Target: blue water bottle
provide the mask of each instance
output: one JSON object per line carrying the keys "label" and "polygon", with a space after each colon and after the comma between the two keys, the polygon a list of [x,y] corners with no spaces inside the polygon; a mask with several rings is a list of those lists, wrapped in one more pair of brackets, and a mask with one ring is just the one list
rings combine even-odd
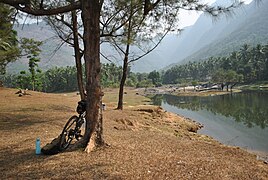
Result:
{"label": "blue water bottle", "polygon": [[40,148],[41,141],[40,143],[40,138],[37,138],[36,141],[36,155],[40,155],[41,153],[41,146]]}

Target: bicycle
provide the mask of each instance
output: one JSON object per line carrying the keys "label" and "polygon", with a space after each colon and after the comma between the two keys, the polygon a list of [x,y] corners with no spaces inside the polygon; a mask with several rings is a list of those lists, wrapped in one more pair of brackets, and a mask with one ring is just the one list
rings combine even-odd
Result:
{"label": "bicycle", "polygon": [[82,128],[82,127],[85,122],[86,112],[86,108],[87,104],[85,100],[82,100],[78,102],[78,105],[76,110],[79,115],[80,116],[77,116],[75,115],[70,118],[65,125],[62,132],[60,136],[60,140],[59,147],[60,151],[67,149],[73,140],[74,138],[78,141],[83,137],[85,130],[85,128]]}

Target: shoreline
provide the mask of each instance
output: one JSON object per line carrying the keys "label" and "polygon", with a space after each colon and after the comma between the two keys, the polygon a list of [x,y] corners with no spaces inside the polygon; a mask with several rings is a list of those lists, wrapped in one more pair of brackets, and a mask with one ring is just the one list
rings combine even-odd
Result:
{"label": "shoreline", "polygon": [[[256,156],[256,160],[258,160],[262,161],[266,164],[268,164],[268,151],[265,151],[253,150],[241,147],[240,146],[230,145],[223,143],[211,136],[203,133],[201,133],[198,131],[205,127],[202,123],[199,122],[188,117],[186,117],[182,115],[175,113],[172,114],[174,114],[187,120],[190,122],[191,122],[198,125],[199,128],[196,133],[202,136],[206,136],[221,144],[222,144],[227,147],[239,148],[245,150],[247,152]],[[168,111],[166,112],[172,113]]]}
{"label": "shoreline", "polygon": [[[162,94],[168,94],[176,96],[194,96],[203,97],[214,96],[218,96],[235,93],[239,93],[245,90],[237,89],[233,89],[233,91],[232,92],[228,91],[213,91],[213,90],[197,92],[189,90],[185,92],[177,91],[172,92],[170,89],[166,88],[163,91],[163,88],[158,88],[159,91],[153,90],[153,92],[149,93],[144,93],[144,96],[156,95],[160,93],[156,93],[159,92]],[[201,128],[204,128],[204,125],[201,123],[197,121],[182,115],[177,113],[173,113],[188,120],[191,122],[196,123],[199,125],[200,129],[196,132],[201,135],[208,136],[214,140],[226,146],[230,146],[235,148],[239,148],[244,150],[250,153],[251,154],[255,155],[257,160],[261,160],[262,161],[266,164],[268,163],[268,151],[264,151],[254,150],[248,149],[241,146],[229,145],[219,141],[220,140],[217,140],[211,136],[201,133],[198,132]],[[147,92],[146,91],[145,88],[143,91]]]}
{"label": "shoreline", "polygon": [[[202,123],[199,122],[188,117],[186,117],[182,115],[175,113],[172,114],[174,114],[187,120],[192,123],[197,124],[199,128],[196,133],[202,136],[206,136],[221,144],[222,144],[227,147],[239,148],[246,151],[247,152],[256,156],[256,160],[262,161],[266,164],[268,164],[268,151],[265,151],[253,150],[241,147],[240,146],[230,145],[223,143],[211,136],[203,133],[201,133],[198,131],[205,127]],[[168,111],[166,112],[172,113]]]}
{"label": "shoreline", "polygon": [[262,161],[266,164],[268,164],[268,152],[253,150],[251,150],[247,149],[246,151],[255,155],[256,155],[256,159],[260,161]]}
{"label": "shoreline", "polygon": [[147,88],[138,88],[139,93],[145,96],[161,94],[168,94],[178,96],[200,96],[204,97],[211,96],[216,96],[230,94],[243,92],[242,91],[241,89],[232,89],[232,91],[228,91],[224,90],[225,91],[210,89],[212,90],[205,90],[199,91],[194,89],[194,87],[190,86],[185,89],[183,88],[165,87]]}

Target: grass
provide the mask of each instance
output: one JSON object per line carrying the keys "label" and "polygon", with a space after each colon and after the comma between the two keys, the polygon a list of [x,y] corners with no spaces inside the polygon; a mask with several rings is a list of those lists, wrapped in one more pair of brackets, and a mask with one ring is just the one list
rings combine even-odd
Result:
{"label": "grass", "polygon": [[268,82],[266,81],[261,81],[259,82],[255,82],[251,84],[243,85],[242,85],[237,88],[244,90],[267,90],[268,86]]}
{"label": "grass", "polygon": [[[136,89],[132,88],[125,88],[124,93],[124,100],[123,98],[124,103],[122,103],[126,106],[131,106],[144,105],[149,104],[150,100],[150,99],[144,96],[139,95],[140,93],[140,91]],[[112,106],[116,106],[118,101],[118,96],[119,90],[117,89],[106,88],[108,89],[104,89],[105,95],[104,93],[103,102],[105,103]]]}
{"label": "grass", "polygon": [[18,90],[12,89],[0,88],[0,127],[1,131],[0,148],[0,165],[1,179],[268,179],[268,166],[261,161],[257,161],[255,156],[245,151],[235,147],[227,147],[206,136],[188,131],[197,125],[182,117],[164,111],[160,108],[147,105],[149,100],[134,89],[126,89],[124,99],[125,107],[123,111],[116,110],[118,89],[105,89],[103,100],[107,107],[104,112],[104,140],[110,145],[105,148],[100,148],[88,154],[81,150],[65,152],[53,156],[35,155],[35,139],[40,136],[42,147],[58,136],[67,120],[74,114],[79,97],[75,92],[62,94],[51,94],[28,91],[31,95],[19,97],[14,93]]}

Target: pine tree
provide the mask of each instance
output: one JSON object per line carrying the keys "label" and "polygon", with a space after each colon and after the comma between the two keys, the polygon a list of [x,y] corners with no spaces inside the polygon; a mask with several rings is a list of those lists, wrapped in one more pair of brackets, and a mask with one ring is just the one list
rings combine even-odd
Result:
{"label": "pine tree", "polygon": [[6,70],[6,67],[9,62],[15,61],[19,54],[19,50],[17,40],[17,33],[12,29],[13,25],[14,17],[15,10],[9,6],[0,3],[0,75],[5,74]]}

